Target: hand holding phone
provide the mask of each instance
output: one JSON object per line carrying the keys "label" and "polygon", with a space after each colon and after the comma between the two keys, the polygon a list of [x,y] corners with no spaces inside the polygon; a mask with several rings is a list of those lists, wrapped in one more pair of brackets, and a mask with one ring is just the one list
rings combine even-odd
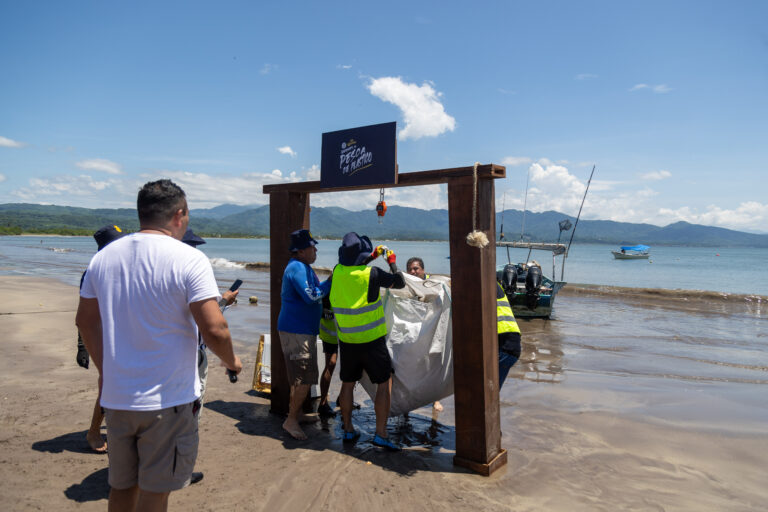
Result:
{"label": "hand holding phone", "polygon": [[223,295],[221,300],[218,302],[220,309],[234,302],[237,292],[237,291],[243,282],[241,279],[237,279]]}

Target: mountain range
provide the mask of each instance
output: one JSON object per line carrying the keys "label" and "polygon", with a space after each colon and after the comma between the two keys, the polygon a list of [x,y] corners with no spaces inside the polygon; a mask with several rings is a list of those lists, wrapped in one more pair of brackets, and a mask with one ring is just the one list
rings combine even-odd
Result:
{"label": "mountain range", "polygon": [[[347,231],[355,231],[380,240],[448,240],[448,211],[444,209],[426,210],[391,205],[380,223],[374,209],[358,212],[336,207],[315,207],[311,209],[310,220],[313,235],[323,238],[341,238]],[[667,245],[768,247],[768,235],[747,233],[723,228],[677,222],[663,227],[647,224],[581,219],[573,240],[582,243],[590,243]],[[0,234],[14,234],[22,232],[80,234],[89,234],[105,224],[116,224],[129,231],[139,230],[136,209],[91,209],[75,207],[18,203],[0,204]],[[190,227],[202,236],[211,237],[221,236],[269,237],[269,206],[245,206],[226,204],[208,209],[195,209],[190,212]],[[557,224],[566,218],[574,225],[577,220],[572,216],[553,211],[541,212],[527,212],[511,209],[496,213],[497,234],[503,230],[506,240],[519,240],[524,225],[523,240],[554,242],[561,234]],[[567,242],[572,231],[564,231],[561,240]]]}

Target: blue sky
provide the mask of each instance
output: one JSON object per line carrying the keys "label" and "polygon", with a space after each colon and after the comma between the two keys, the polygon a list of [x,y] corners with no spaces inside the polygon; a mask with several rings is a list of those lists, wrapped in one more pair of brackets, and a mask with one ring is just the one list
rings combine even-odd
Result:
{"label": "blue sky", "polygon": [[[322,132],[397,120],[400,173],[471,165],[476,161],[507,165],[507,179],[496,181],[497,207],[522,208],[528,179],[528,209],[576,214],[592,164],[598,166],[583,213],[584,218],[665,224],[681,221],[768,233],[768,188],[757,174],[768,169],[768,1],[591,2],[222,2],[0,1],[0,203],[25,202],[95,207],[132,207],[141,183],[166,176],[183,186],[193,209],[225,203],[266,204],[262,184],[318,179]],[[444,187],[387,190],[387,203],[430,209],[448,207]],[[337,205],[355,210],[375,208],[379,191],[313,195],[313,206]]]}

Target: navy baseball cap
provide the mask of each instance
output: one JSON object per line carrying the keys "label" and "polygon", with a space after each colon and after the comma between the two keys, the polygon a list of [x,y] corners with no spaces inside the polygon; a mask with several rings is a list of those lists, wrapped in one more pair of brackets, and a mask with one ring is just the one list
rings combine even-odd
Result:
{"label": "navy baseball cap", "polygon": [[195,234],[191,229],[187,229],[181,241],[193,247],[204,244],[206,243],[204,239]]}
{"label": "navy baseball cap", "polygon": [[313,238],[309,230],[305,229],[301,229],[290,233],[291,240],[290,251],[295,252],[304,249],[308,247],[317,245],[317,241]]}
{"label": "navy baseball cap", "polygon": [[125,235],[117,225],[106,225],[95,232],[93,236],[97,244],[99,251],[109,244]]}

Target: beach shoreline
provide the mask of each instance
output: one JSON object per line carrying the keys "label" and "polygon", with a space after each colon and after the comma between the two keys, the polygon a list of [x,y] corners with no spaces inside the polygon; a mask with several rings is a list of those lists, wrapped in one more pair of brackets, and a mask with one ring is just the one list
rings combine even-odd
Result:
{"label": "beach shoreline", "polygon": [[[452,465],[454,440],[452,399],[445,400],[446,411],[432,424],[428,407],[413,412],[408,423],[399,427],[410,445],[401,454],[382,453],[370,444],[372,413],[367,397],[359,395],[364,407],[355,417],[364,438],[354,448],[342,445],[338,419],[307,428],[309,440],[303,443],[289,438],[280,428],[282,418],[269,413],[269,397],[250,391],[256,348],[252,343],[237,343],[245,368],[237,385],[230,384],[213,356],[201,432],[197,470],[205,472],[203,482],[171,494],[169,510],[381,510],[618,510],[759,510],[768,500],[762,479],[768,434],[757,427],[740,429],[695,418],[667,417],[667,403],[639,407],[627,397],[647,401],[660,381],[646,376],[634,378],[630,391],[617,387],[610,375],[567,368],[579,362],[568,358],[568,329],[575,328],[565,307],[562,321],[522,321],[524,354],[501,393],[503,445],[509,452],[509,464],[487,479]],[[96,370],[84,370],[75,364],[77,287],[45,278],[0,276],[0,329],[5,333],[0,416],[1,510],[105,510],[108,490],[106,478],[107,457],[90,453],[84,438],[95,398]],[[672,406],[679,396],[665,391],[662,395]],[[653,407],[666,412],[655,416]],[[391,419],[391,429],[401,420]]]}

